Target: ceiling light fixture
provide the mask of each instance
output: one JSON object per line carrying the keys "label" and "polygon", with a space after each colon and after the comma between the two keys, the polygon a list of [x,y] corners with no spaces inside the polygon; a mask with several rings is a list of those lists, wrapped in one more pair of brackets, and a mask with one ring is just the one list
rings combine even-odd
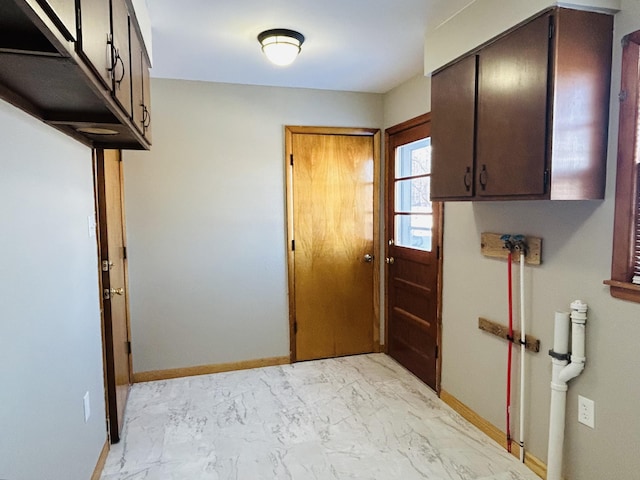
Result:
{"label": "ceiling light fixture", "polygon": [[263,32],[258,35],[258,40],[262,46],[262,50],[271,62],[279,66],[285,66],[290,64],[294,61],[301,50],[305,37],[299,32],[287,29],[272,29]]}

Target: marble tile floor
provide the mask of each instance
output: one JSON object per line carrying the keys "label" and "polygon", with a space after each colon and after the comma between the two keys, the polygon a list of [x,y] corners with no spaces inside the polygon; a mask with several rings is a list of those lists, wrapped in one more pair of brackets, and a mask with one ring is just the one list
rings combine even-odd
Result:
{"label": "marble tile floor", "polygon": [[539,480],[537,476],[438,399],[434,392],[385,354],[371,354],[257,369],[137,384],[133,386],[127,408],[122,441],[111,448],[101,480],[389,480]]}

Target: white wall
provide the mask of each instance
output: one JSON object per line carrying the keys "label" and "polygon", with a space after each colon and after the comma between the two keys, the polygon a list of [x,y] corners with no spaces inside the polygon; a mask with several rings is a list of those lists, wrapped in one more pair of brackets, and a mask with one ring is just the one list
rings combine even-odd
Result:
{"label": "white wall", "polygon": [[[2,148],[0,159],[0,278],[0,478],[10,480],[55,479],[86,480],[90,477],[106,438],[96,237],[89,237],[87,217],[94,215],[91,150],[5,103],[0,101],[0,141]],[[92,414],[88,423],[84,423],[83,398],[86,391],[90,393]]]}
{"label": "white wall", "polygon": [[284,125],[305,125],[379,127],[382,123],[382,95],[152,79],[154,144],[151,152],[125,152],[125,197],[129,254],[131,317],[134,368],[135,372],[231,362],[289,355],[284,167]]}
{"label": "white wall", "polygon": [[[504,342],[477,329],[478,317],[482,316],[507,324],[506,265],[504,261],[485,258],[480,254],[480,232],[522,233],[543,238],[543,265],[526,269],[527,297],[526,308],[532,334],[542,340],[542,352],[528,355],[528,387],[527,450],[546,461],[549,403],[550,357],[545,353],[551,348],[554,311],[569,309],[569,302],[579,298],[590,305],[587,332],[587,365],[583,375],[571,382],[568,399],[565,464],[567,480],[636,479],[640,470],[640,416],[637,411],[640,395],[640,305],[611,298],[602,281],[610,276],[617,140],[618,92],[620,83],[620,40],[623,35],[640,28],[640,1],[621,0],[622,11],[616,15],[607,188],[605,201],[561,202],[492,202],[478,203],[448,202],[445,208],[443,328],[443,366],[442,387],[495,425],[504,429],[504,392],[507,348]],[[596,407],[596,429],[592,430],[577,423],[577,395],[594,399]],[[493,8],[490,0],[476,2],[484,8],[482,21],[500,23],[499,18],[510,15],[501,2]],[[479,21],[464,17],[453,21],[459,28],[448,33],[453,37],[466,37]],[[442,37],[443,45],[455,38]],[[411,82],[406,88],[410,91],[414,88]]]}

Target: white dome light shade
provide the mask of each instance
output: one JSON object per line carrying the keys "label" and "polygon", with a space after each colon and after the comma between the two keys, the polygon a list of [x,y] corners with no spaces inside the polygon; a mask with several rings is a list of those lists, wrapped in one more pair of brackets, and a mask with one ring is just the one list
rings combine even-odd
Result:
{"label": "white dome light shade", "polygon": [[281,66],[289,65],[294,61],[301,50],[301,46],[305,39],[303,35],[296,31],[285,29],[273,29],[262,32],[258,36],[258,40],[262,46],[262,50],[270,61],[276,65]]}

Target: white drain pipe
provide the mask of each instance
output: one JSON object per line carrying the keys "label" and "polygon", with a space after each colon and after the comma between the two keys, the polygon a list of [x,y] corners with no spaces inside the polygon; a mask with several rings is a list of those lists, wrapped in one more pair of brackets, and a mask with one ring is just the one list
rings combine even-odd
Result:
{"label": "white drain pipe", "polygon": [[561,480],[565,421],[567,383],[583,371],[585,362],[585,331],[588,305],[576,299],[571,305],[572,345],[571,363],[568,365],[569,321],[569,313],[556,312],[553,350],[548,353],[552,356],[551,404],[547,468],[547,480]]}

